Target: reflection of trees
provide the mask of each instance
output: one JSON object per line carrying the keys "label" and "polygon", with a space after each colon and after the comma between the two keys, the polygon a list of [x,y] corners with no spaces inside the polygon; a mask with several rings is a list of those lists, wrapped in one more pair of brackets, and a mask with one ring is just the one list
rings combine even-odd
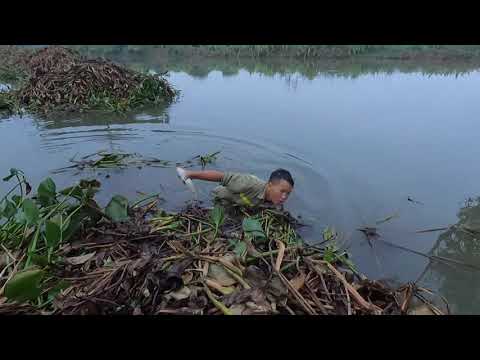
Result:
{"label": "reflection of trees", "polygon": [[237,75],[239,73],[240,69],[238,67],[236,68],[231,68],[222,70],[222,74],[224,77],[228,77]]}
{"label": "reflection of trees", "polygon": [[321,60],[309,58],[290,58],[272,57],[238,58],[234,56],[211,56],[188,55],[181,46],[140,46],[133,51],[126,46],[120,45],[116,46],[78,46],[77,49],[91,55],[104,56],[129,65],[140,63],[151,69],[161,72],[166,70],[185,72],[194,77],[205,78],[212,71],[220,71],[226,76],[236,74],[241,68],[251,73],[257,73],[268,76],[293,74],[298,73],[307,79],[312,79],[319,75],[327,77],[339,77],[356,78],[363,75],[372,74],[390,74],[396,71],[404,73],[415,73],[419,72],[425,75],[450,75],[461,76],[477,69],[478,65],[471,61],[432,61],[432,59],[414,60],[364,59],[360,58],[350,59],[327,59]]}
{"label": "reflection of trees", "polygon": [[288,88],[294,90],[295,92],[298,86],[298,77],[288,74],[285,78],[285,80],[287,84]]}
{"label": "reflection of trees", "polygon": [[206,67],[204,67],[196,64],[192,66],[190,66],[189,71],[188,73],[192,76],[196,78],[202,79],[208,77],[208,76],[211,71],[211,70]]}
{"label": "reflection of trees", "polygon": [[[455,265],[448,265],[434,261],[429,264],[429,268],[421,282],[433,282],[438,284],[438,291],[452,303],[453,311],[459,313],[474,313],[479,311],[480,297],[480,285],[478,287],[480,272],[466,267]],[[463,207],[458,214],[459,221],[456,224],[440,235],[436,243],[432,249],[430,254],[453,259],[480,267],[480,204],[476,204]]]}
{"label": "reflection of trees", "polygon": [[354,45],[75,45],[74,48],[106,53],[119,52],[134,53],[143,51],[150,48],[161,49],[171,55],[180,56],[218,56],[234,58],[245,57],[255,58],[268,57],[280,57],[310,59],[315,58],[360,58],[365,55],[380,58],[410,59],[425,58],[432,60],[441,60],[445,58],[478,58],[480,50],[480,45],[359,45]]}
{"label": "reflection of trees", "polygon": [[168,106],[157,104],[157,105],[135,110],[135,112],[123,113],[112,113],[91,111],[83,113],[63,113],[51,114],[46,117],[37,116],[33,119],[41,129],[58,129],[70,127],[112,125],[121,125],[137,123],[169,123],[170,120],[167,112]]}
{"label": "reflection of trees", "polygon": [[423,75],[441,75],[445,76],[452,75],[458,76],[467,74],[476,69],[476,66],[463,64],[437,65],[433,64],[403,63],[393,61],[387,62],[367,62],[363,63],[347,61],[301,61],[293,59],[236,59],[214,58],[176,58],[174,62],[166,59],[159,69],[155,69],[158,65],[154,63],[148,65],[158,71],[168,70],[185,72],[194,77],[205,77],[210,71],[221,71],[224,75],[237,73],[241,68],[252,74],[260,74],[271,77],[277,75],[284,76],[297,73],[310,80],[320,75],[326,77],[338,77],[357,78],[364,75],[381,74],[391,74],[397,71],[404,73],[415,73],[419,72]]}

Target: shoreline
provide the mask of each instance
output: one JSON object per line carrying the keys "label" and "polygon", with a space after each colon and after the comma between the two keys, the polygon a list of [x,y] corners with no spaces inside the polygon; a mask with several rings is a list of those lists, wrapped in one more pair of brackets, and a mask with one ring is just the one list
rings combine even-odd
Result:
{"label": "shoreline", "polygon": [[275,58],[321,60],[351,60],[358,59],[381,60],[389,59],[404,60],[428,59],[433,60],[480,60],[480,46],[474,45],[466,45],[462,46],[456,45],[147,45],[94,46],[76,45],[71,47],[81,51],[107,55],[130,54],[140,54],[145,51],[154,50],[165,56],[207,57],[247,59],[251,58],[262,59]]}
{"label": "shoreline", "polygon": [[102,315],[117,314],[140,315],[182,314],[199,315],[329,315],[434,314],[441,315],[446,312],[424,298],[429,291],[408,283],[394,289],[381,281],[371,281],[357,271],[346,252],[336,247],[336,233],[326,228],[319,244],[305,244],[296,231],[302,225],[288,213],[265,207],[254,208],[235,207],[231,208],[190,206],[177,213],[169,213],[158,207],[158,198],[152,195],[131,201],[120,195],[114,195],[106,207],[102,208],[95,202],[95,194],[102,185],[96,180],[83,180],[66,189],[57,191],[54,181],[49,178],[40,183],[36,195],[31,194],[32,188],[20,170],[12,169],[6,180],[18,183],[2,200],[2,222],[0,226],[0,314],[53,314]]}

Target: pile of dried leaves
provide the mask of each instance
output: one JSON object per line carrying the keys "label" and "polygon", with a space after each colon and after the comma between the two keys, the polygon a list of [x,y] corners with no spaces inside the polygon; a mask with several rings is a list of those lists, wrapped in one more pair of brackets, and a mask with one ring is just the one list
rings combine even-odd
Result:
{"label": "pile of dried leaves", "polygon": [[81,111],[89,109],[95,109],[115,111],[123,111],[149,103],[171,103],[175,98],[178,92],[168,83],[165,78],[137,72],[118,65],[104,59],[87,59],[75,51],[67,48],[54,46],[34,51],[30,51],[8,47],[2,48],[9,60],[5,60],[5,67],[11,71],[15,69],[25,74],[26,80],[19,89],[15,92],[21,104],[33,111],[47,112],[52,110],[59,111]]}
{"label": "pile of dried leaves", "polygon": [[52,286],[60,280],[64,285],[51,302],[50,307],[39,309],[32,304],[8,302],[0,297],[0,314],[30,313],[35,314],[192,314],[215,315],[284,314],[319,315],[342,314],[408,314],[414,297],[422,298],[431,313],[442,314],[440,310],[420,294],[428,291],[409,284],[393,290],[380,282],[371,281],[337,261],[325,260],[323,247],[303,244],[295,231],[300,225],[287,213],[273,209],[236,209],[226,212],[218,206],[212,209],[190,206],[180,213],[169,213],[157,208],[156,199],[144,205],[128,207],[128,219],[116,222],[104,216],[94,227],[84,227],[74,240],[62,246],[58,252],[59,261],[51,267]]}
{"label": "pile of dried leaves", "polygon": [[16,46],[8,45],[9,46],[2,45],[0,48],[0,69],[3,71],[23,73],[27,72],[25,65],[25,61],[31,56],[32,52],[30,49],[20,48]]}

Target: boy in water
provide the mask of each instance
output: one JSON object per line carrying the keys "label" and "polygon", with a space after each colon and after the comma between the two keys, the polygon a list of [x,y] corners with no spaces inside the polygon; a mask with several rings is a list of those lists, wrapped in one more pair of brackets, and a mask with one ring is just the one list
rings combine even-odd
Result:
{"label": "boy in water", "polygon": [[178,173],[183,182],[189,179],[196,180],[202,180],[221,183],[213,191],[214,199],[221,202],[228,202],[246,206],[257,206],[264,203],[271,203],[275,205],[283,205],[293,190],[294,185],[294,181],[290,173],[284,169],[278,169],[272,172],[268,181],[264,181],[253,175],[247,174],[228,172],[222,172],[213,170],[197,171],[191,171],[181,168],[177,168]]}

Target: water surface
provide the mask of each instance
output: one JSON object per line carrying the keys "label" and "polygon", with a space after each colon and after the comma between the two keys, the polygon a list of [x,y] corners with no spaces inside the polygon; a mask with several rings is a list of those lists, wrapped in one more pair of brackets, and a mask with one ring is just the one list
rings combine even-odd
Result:
{"label": "water surface", "polygon": [[[101,202],[106,203],[112,194],[119,193],[132,198],[138,197],[138,192],[161,192],[166,209],[180,209],[192,196],[176,177],[174,169],[151,168],[116,170],[94,172],[51,174],[52,170],[70,165],[68,159],[102,150],[125,151],[180,162],[197,155],[221,151],[218,161],[209,167],[214,169],[247,172],[266,179],[272,170],[282,167],[291,171],[295,180],[295,190],[285,207],[311,226],[305,236],[312,242],[320,240],[322,231],[328,224],[344,234],[343,245],[347,247],[359,269],[370,277],[415,282],[429,264],[425,258],[376,242],[375,254],[357,228],[371,224],[395,213],[399,215],[395,219],[379,226],[379,233],[389,242],[428,253],[439,240],[440,233],[415,234],[416,230],[445,226],[456,222],[458,211],[467,197],[479,195],[480,168],[475,164],[480,155],[478,143],[480,104],[477,99],[480,71],[452,65],[430,69],[419,66],[358,66],[341,64],[311,65],[286,64],[275,61],[243,65],[235,61],[209,64],[203,60],[196,65],[191,61],[169,63],[155,53],[125,56],[121,60],[135,67],[161,71],[170,70],[169,80],[182,92],[180,100],[168,108],[157,107],[126,115],[81,114],[45,119],[28,116],[5,118],[0,123],[0,135],[3,145],[0,167],[5,175],[10,167],[22,168],[33,185],[51,175],[61,188],[81,178],[97,176],[102,182]],[[480,311],[476,289],[478,273],[429,267],[420,282],[439,290],[447,297],[455,313],[471,313]],[[207,203],[213,184],[197,182],[200,198]],[[468,261],[480,264],[478,255],[473,249],[468,255]],[[408,197],[418,200],[423,204],[409,202]],[[9,184],[1,184],[4,191]]]}

